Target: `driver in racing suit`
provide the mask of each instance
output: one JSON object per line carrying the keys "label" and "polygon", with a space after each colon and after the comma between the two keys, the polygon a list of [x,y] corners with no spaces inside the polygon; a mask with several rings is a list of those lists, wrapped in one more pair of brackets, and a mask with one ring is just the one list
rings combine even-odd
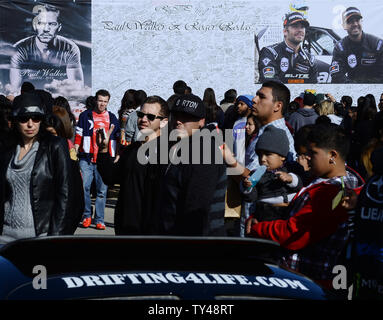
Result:
{"label": "driver in racing suit", "polygon": [[309,25],[309,23],[300,12],[294,12],[286,15],[284,22],[284,41],[267,47],[262,48],[258,62],[261,83],[267,80],[273,79],[285,83],[318,83],[317,79],[318,73],[315,58],[307,50],[302,47],[302,43],[305,37],[306,29]]}
{"label": "driver in racing suit", "polygon": [[367,34],[362,31],[362,16],[358,8],[352,7],[348,7],[342,15],[343,19],[343,26],[349,35],[337,42],[334,48],[332,63],[330,67],[330,72],[332,79],[332,83],[383,83],[383,40],[376,37],[370,34]]}

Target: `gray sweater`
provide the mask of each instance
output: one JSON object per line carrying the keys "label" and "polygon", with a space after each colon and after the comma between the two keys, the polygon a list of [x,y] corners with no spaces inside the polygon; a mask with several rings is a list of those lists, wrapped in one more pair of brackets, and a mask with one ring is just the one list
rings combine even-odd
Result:
{"label": "gray sweater", "polygon": [[30,184],[31,174],[35,160],[36,155],[39,145],[38,141],[34,142],[32,147],[23,158],[24,159],[19,160],[20,148],[19,144],[9,164],[6,174],[6,179],[10,187],[10,199],[5,202],[5,212],[4,219],[3,236],[9,237],[15,239],[27,238],[36,236],[33,216],[30,198],[31,197]]}

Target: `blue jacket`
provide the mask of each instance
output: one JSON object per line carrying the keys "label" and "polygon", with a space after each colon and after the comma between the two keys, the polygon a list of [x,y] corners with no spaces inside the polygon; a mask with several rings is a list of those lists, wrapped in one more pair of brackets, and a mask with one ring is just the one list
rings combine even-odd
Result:
{"label": "blue jacket", "polygon": [[[79,158],[85,159],[90,162],[94,152],[94,147],[92,143],[91,144],[93,133],[94,123],[92,114],[92,110],[86,110],[80,114],[78,122],[76,128],[75,140],[75,144],[80,145],[79,152]],[[109,115],[109,129],[112,124],[114,124],[114,129],[110,137],[108,149],[109,149],[109,153],[112,157],[116,157],[116,148],[120,130],[119,122],[115,115],[112,112],[108,111]]]}

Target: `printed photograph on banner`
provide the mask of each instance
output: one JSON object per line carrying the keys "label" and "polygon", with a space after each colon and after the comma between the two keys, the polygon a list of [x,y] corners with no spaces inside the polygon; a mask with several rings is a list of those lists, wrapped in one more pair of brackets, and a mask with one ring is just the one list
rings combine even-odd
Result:
{"label": "printed photograph on banner", "polygon": [[0,90],[3,94],[16,96],[20,94],[21,85],[25,82],[30,82],[37,89],[46,90],[54,96],[63,96],[72,101],[85,101],[86,97],[90,95],[91,81],[91,1],[40,1],[25,0],[16,2],[8,1],[2,3],[2,13],[0,21],[1,38],[0,43],[0,57],[1,61],[0,78]]}
{"label": "printed photograph on banner", "polygon": [[256,52],[254,61],[255,73],[255,83],[262,83],[268,80],[277,80],[287,84],[324,83],[350,84],[383,83],[383,31],[377,15],[378,7],[383,6],[380,2],[373,0],[362,2],[350,1],[346,3],[339,1],[323,1],[291,0],[281,7],[284,12],[278,11],[273,15],[279,18],[274,20],[258,29],[255,35]]}

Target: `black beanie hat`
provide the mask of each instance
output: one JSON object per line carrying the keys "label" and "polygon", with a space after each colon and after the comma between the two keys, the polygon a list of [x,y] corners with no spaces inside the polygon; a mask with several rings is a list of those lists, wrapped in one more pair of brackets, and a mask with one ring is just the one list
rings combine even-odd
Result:
{"label": "black beanie hat", "polygon": [[289,141],[287,136],[284,130],[277,128],[272,125],[268,125],[270,126],[266,127],[263,133],[259,138],[255,147],[256,151],[261,150],[267,151],[271,152],[276,153],[284,157],[287,157],[289,150]]}
{"label": "black beanie hat", "polygon": [[306,90],[304,93],[303,102],[304,105],[309,106],[313,106],[316,102],[316,95],[311,92],[310,92]]}

